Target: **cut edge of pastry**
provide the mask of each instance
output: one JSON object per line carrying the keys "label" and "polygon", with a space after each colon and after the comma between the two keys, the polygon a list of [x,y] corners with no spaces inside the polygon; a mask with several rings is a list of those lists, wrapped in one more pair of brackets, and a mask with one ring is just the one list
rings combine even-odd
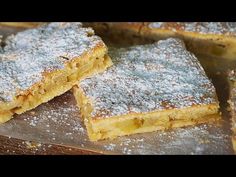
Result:
{"label": "cut edge of pastry", "polygon": [[96,141],[106,139],[113,139],[117,137],[139,133],[151,132],[159,130],[165,130],[173,128],[183,127],[193,125],[209,122],[214,122],[220,119],[219,108],[219,104],[199,105],[194,106],[186,108],[178,109],[171,109],[167,110],[150,112],[146,113],[132,113],[124,115],[111,117],[107,118],[91,117],[91,114],[93,110],[92,101],[84,95],[83,91],[77,85],[73,87],[73,91],[77,104],[80,109],[80,113],[83,120],[87,129],[88,136],[91,141]]}
{"label": "cut edge of pastry", "polygon": [[65,68],[61,70],[57,70],[50,72],[43,72],[43,80],[35,84],[27,90],[22,93],[14,98],[14,101],[0,104],[1,113],[0,114],[0,123],[4,123],[12,118],[14,114],[21,114],[38,106],[43,103],[47,102],[53,98],[62,94],[71,89],[75,85],[78,80],[88,77],[92,75],[103,71],[107,68],[113,64],[110,58],[107,54],[107,49],[103,43],[99,43],[95,48],[79,57],[76,57],[69,62],[65,63]]}

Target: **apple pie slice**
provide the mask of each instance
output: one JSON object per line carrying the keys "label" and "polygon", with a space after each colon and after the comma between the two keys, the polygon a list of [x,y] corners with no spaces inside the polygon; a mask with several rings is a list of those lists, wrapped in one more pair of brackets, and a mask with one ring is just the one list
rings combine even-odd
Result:
{"label": "apple pie slice", "polygon": [[34,108],[41,104],[50,100],[56,96],[60,95],[71,89],[74,84],[80,79],[90,75],[104,70],[113,63],[107,55],[107,48],[99,36],[94,35],[94,31],[90,28],[84,28],[81,23],[51,23],[34,29],[30,29],[8,37],[0,51],[0,122],[2,123],[8,121],[15,113],[20,114],[26,111]]}
{"label": "apple pie slice", "polygon": [[172,38],[165,40],[161,40],[155,43],[146,45],[135,46],[128,48],[113,49],[109,53],[114,64],[104,72],[83,80],[73,87],[74,96],[81,111],[81,115],[86,126],[89,138],[93,141],[120,136],[168,129],[178,127],[182,127],[212,121],[219,118],[218,110],[219,106],[214,86],[207,77],[203,69],[195,56],[186,50],[182,40]]}
{"label": "apple pie slice", "polygon": [[[105,23],[88,23],[87,26],[92,26],[97,33],[104,36],[109,35],[111,39],[118,40],[122,40],[128,37],[132,37],[134,43],[140,42],[144,42],[145,39],[149,41],[154,41],[171,37],[175,37],[184,40],[185,43],[188,50],[197,54],[202,54],[219,58],[234,59],[236,58],[236,22],[142,22],[109,22]],[[126,36],[123,39],[122,36]]]}

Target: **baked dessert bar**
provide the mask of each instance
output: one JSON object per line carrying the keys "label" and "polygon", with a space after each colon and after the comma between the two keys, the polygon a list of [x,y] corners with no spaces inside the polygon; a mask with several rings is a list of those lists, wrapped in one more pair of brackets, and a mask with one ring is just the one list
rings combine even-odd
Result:
{"label": "baked dessert bar", "polygon": [[113,63],[107,55],[107,48],[100,37],[96,36],[91,28],[84,28],[81,23],[51,23],[41,27],[24,31],[12,36],[8,37],[4,43],[5,46],[0,50],[0,122],[2,123],[8,121],[15,113],[20,114],[50,100],[56,96],[60,95],[69,90],[75,85],[78,80],[90,75],[104,70]]}
{"label": "baked dessert bar", "polygon": [[228,102],[229,102],[231,112],[232,122],[232,129],[233,133],[232,140],[234,150],[236,153],[236,72],[235,70],[231,70],[228,74],[228,78],[230,90],[230,97]]}
{"label": "baked dessert bar", "polygon": [[89,138],[93,141],[120,136],[166,129],[191,125],[215,120],[219,118],[218,110],[219,106],[214,86],[207,77],[203,69],[194,55],[187,51],[182,41],[178,39],[171,38],[166,40],[161,40],[153,44],[136,46],[128,48],[113,49],[109,53],[114,64],[104,72],[92,77],[84,79],[73,87],[73,92],[76,99],[86,126]]}
{"label": "baked dessert bar", "polygon": [[201,54],[216,57],[230,59],[236,59],[236,22],[189,22],[191,23],[183,22],[133,22],[129,23],[125,22],[113,23],[90,23],[86,25],[93,26],[96,32],[101,34],[105,32],[105,35],[109,34],[115,38],[115,40],[124,35],[128,35],[135,39],[139,38],[143,41],[144,37],[148,40],[157,40],[164,39],[170,37],[176,37],[181,39],[185,41],[187,49],[196,54]]}

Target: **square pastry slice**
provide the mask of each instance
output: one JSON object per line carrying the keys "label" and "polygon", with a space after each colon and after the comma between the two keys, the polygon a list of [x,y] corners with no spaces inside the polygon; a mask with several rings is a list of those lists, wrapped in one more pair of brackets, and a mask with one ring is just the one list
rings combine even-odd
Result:
{"label": "square pastry slice", "polygon": [[120,136],[166,129],[191,125],[215,120],[219,118],[218,111],[219,105],[214,86],[209,80],[200,64],[195,56],[186,50],[182,40],[171,38],[166,40],[162,40],[153,44],[136,46],[128,48],[124,48],[111,50],[109,54],[114,64],[104,72],[93,77],[81,80],[77,85],[72,88],[86,126],[89,138],[93,141]]}
{"label": "square pastry slice", "polygon": [[105,70],[112,63],[107,54],[107,48],[99,36],[94,35],[94,31],[90,28],[83,28],[81,23],[52,23],[35,29],[30,29],[9,37],[4,42],[4,47],[0,49],[0,123],[6,122],[8,120],[15,114],[20,114],[50,100],[56,96],[60,95],[69,90],[75,85],[78,80],[94,73]]}
{"label": "square pastry slice", "polygon": [[234,70],[233,70],[228,73],[228,78],[230,90],[230,94],[229,101],[228,101],[230,106],[232,123],[232,129],[233,133],[232,138],[233,147],[236,154],[236,71]]}
{"label": "square pastry slice", "polygon": [[86,25],[92,26],[98,34],[110,35],[115,40],[124,40],[120,37],[124,35],[126,39],[129,35],[135,43],[139,42],[143,42],[144,39],[153,41],[167,38],[172,37],[176,37],[181,39],[185,41],[188,50],[197,54],[202,54],[210,56],[223,58],[230,59],[235,59],[236,53],[236,22],[172,22],[121,22],[110,22],[104,23],[90,23]]}

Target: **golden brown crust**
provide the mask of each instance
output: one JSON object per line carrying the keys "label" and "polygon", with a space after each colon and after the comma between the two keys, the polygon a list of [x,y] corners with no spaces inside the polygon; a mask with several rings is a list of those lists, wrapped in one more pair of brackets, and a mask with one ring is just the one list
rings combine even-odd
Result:
{"label": "golden brown crust", "polygon": [[113,139],[119,136],[132,135],[130,134],[150,132],[160,130],[166,130],[174,128],[189,126],[208,122],[214,122],[220,119],[220,115],[217,113],[219,108],[218,104],[203,105],[180,109],[172,109],[160,111],[145,113],[130,113],[125,115],[106,118],[100,118],[95,117],[91,118],[91,112],[94,108],[92,106],[92,102],[83,92],[78,86],[73,86],[73,92],[77,102],[78,107],[80,108],[81,116],[83,119],[87,129],[88,135],[91,141],[96,141],[104,139]]}

